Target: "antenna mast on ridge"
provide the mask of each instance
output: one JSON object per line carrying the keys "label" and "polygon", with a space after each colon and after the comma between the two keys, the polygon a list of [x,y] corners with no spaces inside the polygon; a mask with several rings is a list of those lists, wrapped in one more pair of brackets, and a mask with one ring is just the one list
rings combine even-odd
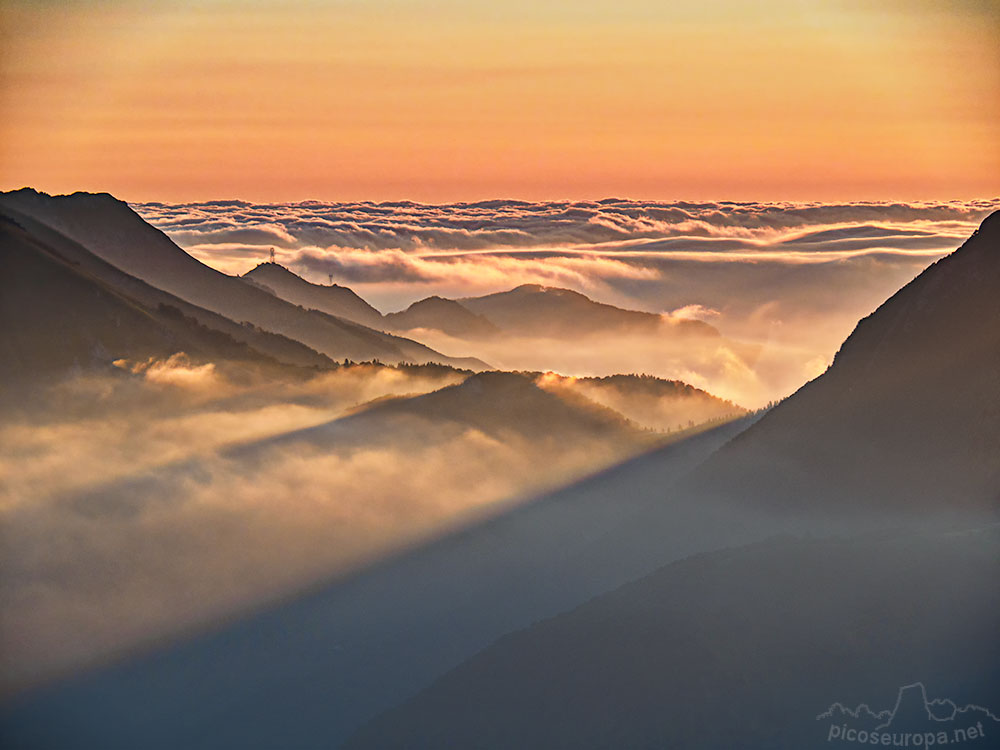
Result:
{"label": "antenna mast on ridge", "polygon": [[328,274],[329,284],[331,287],[333,284],[333,274],[331,273],[332,274]]}
{"label": "antenna mast on ridge", "polygon": [[273,247],[271,247],[270,250],[270,263],[274,264],[275,262],[275,251]]}

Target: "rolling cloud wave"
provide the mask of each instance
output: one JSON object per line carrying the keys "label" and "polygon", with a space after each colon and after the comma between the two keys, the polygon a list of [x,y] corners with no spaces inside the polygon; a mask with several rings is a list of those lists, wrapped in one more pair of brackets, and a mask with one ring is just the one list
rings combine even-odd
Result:
{"label": "rolling cloud wave", "polygon": [[252,204],[238,200],[182,204],[147,203],[134,206],[141,215],[201,259],[227,272],[245,272],[275,247],[280,261],[314,280],[329,274],[347,283],[467,283],[508,278],[594,289],[602,280],[656,276],[661,260],[683,258],[700,260],[822,262],[864,254],[935,256],[954,247],[986,214],[1000,206],[1000,199],[927,203],[816,203],[644,202],[610,199],[598,201],[538,202],[500,200],[442,205],[394,202]]}
{"label": "rolling cloud wave", "polygon": [[[738,242],[759,241],[815,227],[848,224],[869,238],[935,234],[933,225],[921,230],[920,225],[976,223],[1000,205],[1000,199],[962,202],[918,203],[654,203],[610,199],[592,202],[553,202],[493,201],[439,205],[397,202],[249,204],[238,200],[183,204],[145,203],[135,207],[148,220],[183,244],[208,244],[237,241],[252,244],[416,251],[587,245],[673,238],[724,238]],[[892,229],[901,223],[918,225],[909,229]]]}

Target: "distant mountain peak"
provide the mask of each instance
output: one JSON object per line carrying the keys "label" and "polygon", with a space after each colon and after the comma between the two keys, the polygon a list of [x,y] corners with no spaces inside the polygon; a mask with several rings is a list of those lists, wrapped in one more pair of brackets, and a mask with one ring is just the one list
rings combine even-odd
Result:
{"label": "distant mountain peak", "polygon": [[269,276],[280,275],[291,281],[312,287],[319,290],[328,289],[346,290],[351,294],[357,296],[355,292],[348,287],[333,283],[325,284],[315,283],[308,280],[286,266],[274,261],[262,261],[249,271],[242,276],[245,277],[252,277],[256,274],[258,276],[264,275]]}
{"label": "distant mountain peak", "polygon": [[510,290],[509,294],[543,294],[555,296],[566,296],[579,297],[590,301],[590,298],[583,294],[574,290],[558,287],[543,285],[535,283],[529,283],[520,285]]}
{"label": "distant mountain peak", "polygon": [[263,261],[241,277],[251,282],[261,284],[271,289],[278,297],[303,307],[316,309],[341,318],[378,329],[383,327],[383,318],[382,314],[349,288],[332,283],[328,285],[316,284],[300,276],[290,269],[274,261]]}
{"label": "distant mountain peak", "polygon": [[58,194],[54,195],[29,187],[22,187],[22,188],[2,193],[0,195],[7,195],[12,197],[25,198],[32,198],[42,200],[65,200],[69,199],[80,200],[95,200],[127,206],[126,202],[119,199],[107,192],[99,192],[77,191],[71,194]]}
{"label": "distant mountain peak", "polygon": [[406,310],[409,311],[423,306],[436,305],[445,305],[451,307],[456,306],[461,307],[460,303],[437,295],[433,295],[414,302]]}
{"label": "distant mountain peak", "polygon": [[719,336],[717,329],[702,321],[689,320],[673,321],[657,313],[625,309],[592,299],[580,292],[574,290],[537,284],[523,284],[510,290],[478,297],[463,298],[458,300],[466,309],[484,316],[502,329],[515,333],[536,336],[590,335],[595,333],[652,332],[682,335]]}
{"label": "distant mountain peak", "polygon": [[423,328],[436,329],[453,336],[478,338],[495,335],[500,331],[487,317],[472,312],[460,302],[435,295],[414,302],[406,310],[396,313],[391,313],[385,316],[386,322],[400,330]]}

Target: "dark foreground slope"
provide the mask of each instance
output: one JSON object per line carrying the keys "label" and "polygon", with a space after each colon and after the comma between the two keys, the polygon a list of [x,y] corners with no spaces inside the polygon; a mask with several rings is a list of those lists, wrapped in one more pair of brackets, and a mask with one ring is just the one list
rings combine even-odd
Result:
{"label": "dark foreground slope", "polygon": [[[1000,708],[1000,639],[1000,590],[995,585],[1000,531],[995,527],[963,533],[866,537],[854,539],[783,539],[691,557],[563,615],[507,637],[442,678],[431,688],[369,725],[346,746],[350,748],[573,748],[690,748],[694,749],[858,747],[827,742],[831,727],[850,718],[816,719],[835,702],[892,710],[899,687],[922,681],[931,697]],[[1000,724],[981,712],[962,725],[984,722],[988,740],[968,746],[990,748],[1000,734]],[[950,722],[901,722],[894,731],[952,731]]]}
{"label": "dark foreground slope", "polygon": [[[961,249],[933,266],[862,322],[827,373],[798,392],[714,455],[674,490],[704,509],[713,507],[764,519],[772,530],[825,532],[836,518],[841,541],[811,537],[701,555],[672,565],[569,613],[502,640],[394,711],[386,713],[358,735],[352,747],[393,747],[405,736],[407,747],[560,747],[795,748],[824,746],[829,728],[813,718],[835,701],[890,705],[897,688],[922,680],[938,697],[1000,708],[999,600],[994,582],[1000,572],[997,502],[1000,303],[999,215],[993,215]],[[872,536],[872,527],[915,522],[921,531]],[[675,512],[661,517],[662,529],[700,528]]]}
{"label": "dark foreground slope", "polygon": [[691,482],[692,489],[732,499],[750,496],[779,508],[857,507],[1000,507],[1000,328],[1000,213],[993,213],[961,248],[932,265],[864,320],[846,340],[829,370],[771,411],[759,424],[717,454]]}
{"label": "dark foreground slope", "polygon": [[[738,421],[640,457],[576,485],[527,504],[384,563],[350,579],[319,587],[312,593],[200,638],[9,701],[0,710],[0,733],[19,747],[46,748],[100,747],[105,749],[246,748],[332,748],[375,714],[403,700],[504,633],[563,610],[657,567],[664,554],[685,554],[745,538],[746,530],[714,520],[698,533],[684,522],[684,509],[662,508],[660,514],[675,515],[679,529],[651,528],[650,519],[673,481],[746,426]],[[348,431],[334,424],[288,436],[289,441],[336,445],[341,439],[389,424],[406,409],[390,404],[372,413],[360,413]],[[461,419],[468,390],[453,392],[455,405],[436,404],[454,420]],[[252,465],[261,447],[245,446],[242,457]],[[421,413],[429,402],[419,400],[405,408]],[[498,402],[487,410],[499,414],[505,406]]]}
{"label": "dark foreground slope", "polygon": [[247,321],[267,330],[285,335],[336,359],[348,358],[357,361],[376,359],[388,362],[436,362],[445,364],[483,366],[478,362],[450,358],[414,341],[376,331],[316,310],[306,310],[235,277],[230,277],[204,265],[177,246],[164,234],[146,223],[125,204],[106,194],[77,193],[69,196],[51,196],[28,189],[0,194],[0,208],[14,219],[27,216],[76,241],[101,258],[127,273],[171,294],[237,322]]}

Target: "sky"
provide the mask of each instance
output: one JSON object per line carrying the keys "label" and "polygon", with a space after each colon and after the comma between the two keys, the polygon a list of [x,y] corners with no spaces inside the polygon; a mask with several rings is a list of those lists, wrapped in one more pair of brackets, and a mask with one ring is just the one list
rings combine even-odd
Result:
{"label": "sky", "polygon": [[234,197],[257,201],[408,199],[434,203],[502,197],[544,200],[621,196],[646,199],[822,200],[983,198],[1000,194],[1000,4],[994,0],[841,0],[745,2],[734,0],[579,0],[479,2],[464,0],[267,1],[5,0],[0,10],[0,189],[32,186],[48,192],[107,191],[129,201],[192,201]]}

